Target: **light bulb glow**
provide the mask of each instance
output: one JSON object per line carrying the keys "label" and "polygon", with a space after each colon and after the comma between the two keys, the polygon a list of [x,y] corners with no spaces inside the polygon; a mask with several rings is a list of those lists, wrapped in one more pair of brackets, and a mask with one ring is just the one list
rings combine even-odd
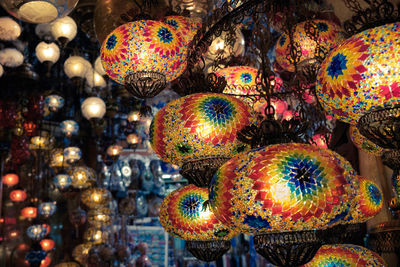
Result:
{"label": "light bulb glow", "polygon": [[36,47],[35,52],[36,50],[36,55],[39,61],[42,63],[46,61],[53,63],[57,62],[59,58],[60,54],[60,50],[58,46],[54,43],[48,43],[41,41]]}

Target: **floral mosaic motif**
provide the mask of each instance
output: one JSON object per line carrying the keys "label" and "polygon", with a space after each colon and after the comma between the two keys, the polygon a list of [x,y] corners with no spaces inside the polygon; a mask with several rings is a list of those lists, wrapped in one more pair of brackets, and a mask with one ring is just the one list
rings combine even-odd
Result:
{"label": "floral mosaic motif", "polygon": [[180,166],[189,161],[215,157],[231,157],[240,152],[236,149],[242,145],[241,149],[246,150],[250,147],[242,143],[237,138],[237,132],[241,130],[244,126],[251,124],[255,119],[254,115],[251,111],[249,106],[234,97],[221,94],[207,93],[200,93],[187,96],[170,102],[157,113],[154,118],[150,130],[150,140],[154,151],[164,161]]}
{"label": "floral mosaic motif", "polygon": [[398,66],[400,46],[398,40],[400,38],[399,27],[400,23],[393,23],[366,30],[353,36],[331,51],[321,65],[317,80],[316,93],[319,101],[328,114],[332,115],[337,119],[355,125],[361,116],[373,109],[380,107],[385,107],[395,105],[400,103],[400,86],[399,79],[400,67]]}
{"label": "floral mosaic motif", "polygon": [[[306,25],[309,23],[316,26],[318,30],[318,43],[329,51],[345,40],[340,26],[332,22],[324,20],[311,20],[313,21],[306,22],[302,22],[296,25],[293,34],[293,42],[299,44],[302,54],[299,63],[315,58],[316,47],[316,43],[313,38],[308,35],[306,31]],[[294,66],[289,55],[291,45],[288,36],[284,32],[278,40],[275,50],[276,56],[276,61],[281,67],[287,71],[292,72],[295,70]]]}
{"label": "floral mosaic motif", "polygon": [[187,44],[192,40],[195,35],[197,31],[201,26],[201,23],[197,22],[195,19],[187,17],[179,16],[168,16],[164,18],[164,22],[172,27],[179,32],[180,32],[185,41],[186,45]]}
{"label": "floral mosaic motif", "polygon": [[377,156],[381,156],[385,150],[369,140],[360,133],[356,125],[351,125],[349,129],[350,137],[351,140],[355,146],[359,149],[367,152],[371,154]]}
{"label": "floral mosaic motif", "polygon": [[185,240],[201,240],[205,241],[215,239],[229,240],[239,233],[229,229],[224,225],[218,221],[208,206],[205,205],[208,199],[208,188],[199,188],[193,185],[189,185],[178,189],[169,194],[163,201],[161,205],[159,215],[161,224],[168,233]]}
{"label": "floral mosaic motif", "polygon": [[378,254],[363,247],[355,245],[344,244],[336,245],[323,245],[318,251],[314,257],[311,261],[304,265],[304,267],[334,266],[347,267],[360,267],[365,266],[378,267],[387,266],[385,262]]}
{"label": "floral mosaic motif", "polygon": [[217,218],[234,229],[238,229],[247,234],[273,231],[281,231],[304,230],[327,227],[346,222],[355,192],[350,184],[352,177],[344,177],[349,173],[341,166],[339,162],[329,150],[305,144],[279,144],[253,150],[238,155],[227,162],[219,169],[211,182],[209,196],[212,209]]}
{"label": "floral mosaic motif", "polygon": [[120,84],[124,84],[126,75],[131,73],[140,71],[157,72],[165,75],[167,82],[171,81],[180,76],[186,67],[187,47],[182,35],[170,25],[159,21],[145,20],[141,20],[127,23],[116,28],[108,35],[103,44],[101,50],[101,58],[102,64],[108,76]]}

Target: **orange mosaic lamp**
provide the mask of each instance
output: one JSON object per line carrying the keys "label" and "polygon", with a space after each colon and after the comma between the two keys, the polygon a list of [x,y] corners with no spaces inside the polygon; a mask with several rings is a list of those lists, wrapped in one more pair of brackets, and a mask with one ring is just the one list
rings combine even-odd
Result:
{"label": "orange mosaic lamp", "polygon": [[120,26],[115,29],[107,36],[101,48],[101,61],[104,69],[108,76],[115,81],[126,86],[129,92],[135,96],[141,98],[145,98],[154,97],[166,87],[166,83],[176,79],[182,74],[185,69],[187,64],[186,59],[187,49],[183,35],[172,26],[160,21],[146,20],[140,20],[127,23]]}
{"label": "orange mosaic lamp", "polygon": [[[164,229],[170,234],[176,237],[186,240],[186,248],[201,260],[206,261],[212,261],[218,258],[230,248],[230,244],[229,240],[240,232],[233,231],[219,221],[215,216],[208,205],[208,190],[205,188],[200,188],[193,185],[189,185],[178,189],[169,194],[162,202],[159,213],[160,221]],[[214,254],[207,251],[213,247],[221,249]],[[199,251],[200,246],[204,248]]]}
{"label": "orange mosaic lamp", "polygon": [[157,112],[150,127],[150,139],[153,150],[163,161],[177,165],[182,168],[181,174],[192,183],[201,187],[207,187],[211,178],[219,167],[226,161],[235,155],[250,148],[249,145],[240,142],[237,138],[237,134],[241,129],[255,121],[255,117],[249,106],[235,97],[222,94],[210,93],[199,93],[183,97],[170,102]]}

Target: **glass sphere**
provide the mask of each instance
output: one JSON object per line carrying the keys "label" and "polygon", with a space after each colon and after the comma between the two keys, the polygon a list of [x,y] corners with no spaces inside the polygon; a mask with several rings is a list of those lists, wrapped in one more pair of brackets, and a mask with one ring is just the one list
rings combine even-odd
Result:
{"label": "glass sphere", "polygon": [[56,211],[57,207],[55,203],[56,202],[44,202],[40,204],[39,205],[38,210],[40,215],[44,216],[45,217],[49,217],[53,215]]}
{"label": "glass sphere", "polygon": [[86,79],[87,84],[91,87],[95,87],[104,88],[107,84],[105,80],[102,75],[100,75],[97,71],[93,70],[87,72],[85,77]]}
{"label": "glass sphere", "polygon": [[50,167],[55,168],[66,167],[70,165],[64,160],[63,152],[63,149],[59,148],[58,149],[54,149],[51,153],[50,163]]}
{"label": "glass sphere", "polygon": [[55,245],[55,242],[51,239],[44,239],[40,241],[40,244],[43,250],[45,251],[49,251],[53,249]]}
{"label": "glass sphere", "polygon": [[112,145],[107,148],[107,154],[112,157],[116,157],[119,156],[122,151],[122,146],[118,145]]}
{"label": "glass sphere", "polygon": [[30,206],[23,208],[21,211],[21,215],[25,218],[36,218],[37,216],[37,208],[35,207]]}
{"label": "glass sphere", "polygon": [[102,65],[101,60],[101,58],[102,57],[98,56],[95,61],[94,68],[97,73],[103,76],[107,74],[106,73]]}
{"label": "glass sphere", "polygon": [[7,48],[0,50],[0,64],[7,67],[14,68],[15,68],[19,66],[23,64],[24,58],[23,54],[18,50],[14,48]]}
{"label": "glass sphere", "polygon": [[45,224],[35,224],[30,226],[29,226],[26,231],[28,237],[34,240],[39,240],[44,238],[47,234],[47,230],[48,230]]}
{"label": "glass sphere", "polygon": [[83,78],[87,75],[85,74],[92,69],[90,62],[83,58],[84,57],[76,56],[70,56],[64,63],[64,71],[66,75],[70,78],[79,77],[79,78]]}
{"label": "glass sphere", "polygon": [[139,143],[140,141],[140,139],[138,135],[134,133],[130,133],[132,134],[129,134],[126,138],[127,143],[131,145],[135,145]]}
{"label": "glass sphere", "polygon": [[95,182],[95,178],[89,168],[81,166],[79,166],[71,169],[70,169],[69,173],[72,180],[71,186],[78,189],[82,189],[86,188],[90,186]]}
{"label": "glass sphere", "polygon": [[72,181],[72,180],[70,176],[66,174],[58,174],[53,178],[53,182],[57,188],[62,189],[60,190],[68,188],[71,185]]}
{"label": "glass sphere", "polygon": [[35,33],[40,39],[44,39],[53,38],[52,36],[51,29],[51,23],[43,23],[41,24],[37,24],[35,28]]}
{"label": "glass sphere", "polygon": [[17,189],[10,192],[9,196],[11,200],[11,201],[16,202],[23,202],[27,197],[27,195],[25,191],[21,189]]}
{"label": "glass sphere", "polygon": [[106,107],[105,103],[101,98],[97,97],[88,97],[82,102],[81,106],[81,110],[84,117],[89,120],[92,119],[100,119],[104,116],[106,111]]}
{"label": "glass sphere", "polygon": [[7,185],[8,186],[13,186],[19,183],[19,178],[17,174],[15,173],[5,173],[7,174],[3,175],[2,180],[3,184]]}
{"label": "glass sphere", "polygon": [[60,127],[62,132],[63,133],[67,136],[75,135],[78,133],[79,129],[79,125],[76,121],[72,120],[66,120],[60,123]]}
{"label": "glass sphere", "polygon": [[109,234],[107,231],[103,230],[100,228],[93,227],[89,227],[84,233],[84,237],[83,237],[86,242],[90,242],[90,243],[98,245],[99,244],[106,243],[108,239]]}
{"label": "glass sphere", "polygon": [[60,50],[58,46],[53,42],[52,43],[48,43],[41,41],[36,47],[35,52],[36,50],[36,55],[39,61],[42,63],[47,61],[48,62],[54,63],[58,61],[60,54]]}
{"label": "glass sphere", "polygon": [[81,148],[75,147],[68,147],[64,149],[63,153],[64,159],[67,163],[71,164],[75,163],[81,159],[82,153],[80,149]]}
{"label": "glass sphere", "polygon": [[75,22],[71,17],[67,16],[60,18],[51,23],[51,33],[53,37],[57,40],[65,40],[68,42],[72,40],[76,36],[77,32],[77,26]]}
{"label": "glass sphere", "polygon": [[18,2],[10,0],[4,0],[0,3],[6,11],[10,14],[17,18],[30,23],[47,23],[52,21],[60,17],[63,17],[67,15],[71,12],[78,2],[78,0],[67,0],[63,1],[51,0],[30,0],[32,1],[24,0]]}
{"label": "glass sphere", "polygon": [[110,209],[103,207],[98,208],[89,210],[88,215],[88,223],[93,226],[97,227],[106,226],[110,224],[112,218]]}
{"label": "glass sphere", "polygon": [[[77,245],[73,250],[72,255],[73,259],[84,265],[87,259],[87,257],[91,248],[93,247],[93,244],[91,243],[85,243]],[[76,263],[73,263],[77,265],[68,265],[58,266],[61,267],[80,267],[80,265]]]}
{"label": "glass sphere", "polygon": [[128,115],[127,120],[131,123],[135,123],[139,121],[141,117],[140,111],[134,110],[135,111],[131,111]]}
{"label": "glass sphere", "polygon": [[83,192],[81,196],[81,201],[88,207],[92,209],[105,206],[108,205],[112,198],[111,193],[107,190],[103,188],[90,188]]}
{"label": "glass sphere", "polygon": [[62,97],[58,95],[52,94],[53,95],[48,95],[45,99],[45,103],[51,111],[55,112],[63,107],[65,102],[63,97]]}
{"label": "glass sphere", "polygon": [[0,17],[0,40],[8,41],[12,41],[15,40],[20,36],[21,32],[21,28],[19,24],[15,21],[9,17]]}

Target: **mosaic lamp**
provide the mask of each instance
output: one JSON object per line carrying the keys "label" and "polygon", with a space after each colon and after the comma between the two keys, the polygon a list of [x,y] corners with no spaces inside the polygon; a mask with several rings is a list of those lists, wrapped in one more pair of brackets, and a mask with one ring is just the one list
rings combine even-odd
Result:
{"label": "mosaic lamp", "polygon": [[9,196],[11,200],[11,201],[16,202],[23,202],[27,197],[27,193],[22,189],[15,189],[10,192]]}
{"label": "mosaic lamp", "polygon": [[56,211],[57,207],[55,202],[49,201],[45,201],[47,202],[41,202],[43,203],[39,204],[38,209],[39,214],[47,218],[48,217],[52,216]]}
{"label": "mosaic lamp", "polygon": [[[308,65],[315,63],[318,55],[317,46],[318,45],[329,51],[345,40],[340,26],[335,23],[325,20],[312,20],[302,22],[295,25],[293,31],[293,42],[291,41],[288,34],[284,33],[278,40],[275,48],[276,58],[276,62],[285,70],[291,72],[295,71],[295,63],[291,57],[292,43],[297,44],[300,47],[295,47],[296,50],[302,51],[296,55],[296,64],[298,68],[303,68]],[[318,35],[316,41],[309,31],[316,31]]]}
{"label": "mosaic lamp", "polygon": [[80,160],[82,155],[82,153],[79,147],[68,147],[63,150],[63,156],[65,161],[69,164],[73,164]]}
{"label": "mosaic lamp", "polygon": [[112,218],[112,214],[110,209],[103,207],[99,207],[94,209],[89,210],[87,220],[89,224],[95,227],[98,227],[110,225]]}
{"label": "mosaic lamp", "polygon": [[40,240],[44,238],[48,233],[48,229],[46,224],[34,224],[30,226],[29,226],[26,231],[28,237],[34,240]]}
{"label": "mosaic lamp", "polygon": [[58,174],[53,178],[53,182],[56,187],[61,190],[68,188],[71,185],[72,181],[71,177],[69,175],[65,174]]}
{"label": "mosaic lamp", "polygon": [[107,189],[101,188],[90,188],[83,192],[81,196],[81,201],[88,207],[92,209],[106,206],[111,200],[112,199],[111,194]]}
{"label": "mosaic lamp", "polygon": [[249,106],[235,97],[222,94],[210,93],[199,93],[183,97],[170,102],[157,112],[150,127],[150,134],[151,144],[154,151],[163,161],[177,165],[182,168],[180,173],[196,186],[207,187],[211,178],[217,169],[226,161],[235,155],[250,148],[249,146],[241,142],[237,138],[237,133],[244,127],[255,121],[254,115]]}
{"label": "mosaic lamp", "polygon": [[193,38],[195,36],[198,29],[201,28],[201,23],[200,23],[193,18],[181,16],[166,16],[162,21],[171,26],[180,33],[186,45],[188,45]]}
{"label": "mosaic lamp", "polygon": [[64,106],[65,102],[64,98],[61,96],[54,94],[50,95],[48,95],[45,99],[45,104],[49,109],[51,111],[55,112],[62,108]]}
{"label": "mosaic lamp", "polygon": [[109,34],[103,43],[101,49],[101,58],[104,69],[109,77],[120,84],[124,84],[129,92],[135,96],[141,98],[145,98],[154,97],[166,87],[166,83],[176,79],[182,74],[186,67],[186,60],[187,48],[183,36],[173,27],[161,21],[145,20],[140,20],[127,23],[116,28]]}
{"label": "mosaic lamp", "polygon": [[71,12],[78,2],[78,0],[67,0],[63,1],[51,0],[27,0],[19,1],[5,0],[0,3],[6,11],[10,14],[17,18],[29,23],[47,23],[59,18],[63,17],[67,15]]}
{"label": "mosaic lamp", "polygon": [[79,125],[76,121],[72,120],[66,120],[60,123],[60,128],[63,134],[64,134],[68,137],[72,136],[77,134],[79,130]]}
{"label": "mosaic lamp", "polygon": [[384,152],[384,149],[371,141],[360,133],[360,132],[356,125],[350,125],[349,131],[350,137],[351,140],[356,147],[360,150],[362,150],[378,157],[382,156]]}
{"label": "mosaic lamp", "polygon": [[376,253],[363,247],[357,245],[347,244],[339,244],[335,245],[323,245],[318,251],[315,256],[311,261],[304,265],[304,267],[334,266],[360,266],[383,267],[387,266],[384,260]]}
{"label": "mosaic lamp", "polygon": [[321,232],[325,229],[338,225],[349,213],[351,200],[355,192],[351,190],[343,168],[338,164],[327,150],[305,144],[290,143],[272,145],[242,153],[228,161],[218,170],[211,183],[209,196],[212,209],[216,217],[230,228],[249,234],[254,234],[254,242],[256,251],[265,257],[272,263],[279,266],[298,266],[311,260],[323,242]]}
{"label": "mosaic lamp", "polygon": [[71,181],[71,186],[74,188],[79,189],[83,189],[87,188],[92,185],[95,181],[95,177],[93,173],[91,172],[90,168],[82,166],[78,166],[73,168],[69,170],[69,174],[72,182]]}
{"label": "mosaic lamp", "polygon": [[230,247],[230,240],[240,232],[233,231],[218,221],[208,205],[208,190],[205,188],[200,188],[193,185],[189,185],[178,189],[169,194],[163,201],[161,205],[159,215],[160,221],[164,229],[170,234],[186,241],[185,246],[195,257],[203,261],[213,261],[222,256]]}

